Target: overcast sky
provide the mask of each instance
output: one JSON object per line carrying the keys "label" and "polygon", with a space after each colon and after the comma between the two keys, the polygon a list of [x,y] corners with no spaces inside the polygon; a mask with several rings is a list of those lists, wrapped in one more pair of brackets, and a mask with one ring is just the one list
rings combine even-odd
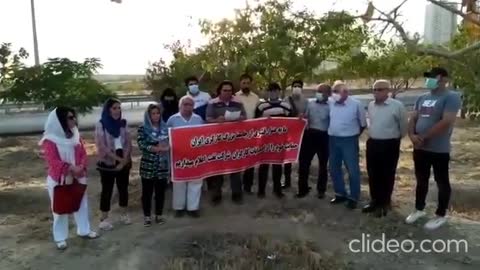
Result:
{"label": "overcast sky", "polygon": [[[204,42],[197,26],[198,18],[208,18],[214,20],[233,17],[234,9],[245,7],[245,0],[123,0],[122,4],[113,3],[108,0],[35,0],[36,5],[38,36],[41,62],[52,57],[67,57],[78,61],[88,57],[97,57],[101,59],[104,66],[100,73],[111,74],[143,74],[148,62],[154,61],[160,58],[171,59],[169,54],[162,45],[179,39],[183,41],[190,39],[195,47]],[[29,64],[33,63],[33,48],[30,7],[30,0],[0,0],[0,42],[11,42],[15,48],[24,47],[30,53]],[[294,0],[295,6],[300,8],[305,6],[319,14],[332,9],[364,13],[368,0]],[[409,0],[402,10],[404,16],[405,28],[409,31],[423,33],[426,0]],[[375,5],[386,10],[393,7],[401,1],[397,0],[374,0]]]}

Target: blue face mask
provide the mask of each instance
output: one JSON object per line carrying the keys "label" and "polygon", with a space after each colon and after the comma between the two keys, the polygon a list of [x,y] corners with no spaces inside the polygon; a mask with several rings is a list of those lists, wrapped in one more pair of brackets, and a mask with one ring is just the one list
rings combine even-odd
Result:
{"label": "blue face mask", "polygon": [[437,88],[438,86],[438,79],[432,78],[426,78],[425,83],[425,87],[428,89],[432,90]]}
{"label": "blue face mask", "polygon": [[317,93],[319,92],[315,93],[315,96],[318,101],[323,101],[324,99],[323,94],[321,93]]}
{"label": "blue face mask", "polygon": [[198,94],[200,90],[199,91],[199,86],[195,84],[196,85],[191,85],[187,88],[189,88],[189,92],[193,95],[194,95]]}

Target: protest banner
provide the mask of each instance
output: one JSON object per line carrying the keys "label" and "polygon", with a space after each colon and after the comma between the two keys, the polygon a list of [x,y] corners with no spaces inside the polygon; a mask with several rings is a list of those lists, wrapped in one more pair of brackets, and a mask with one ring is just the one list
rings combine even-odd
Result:
{"label": "protest banner", "polygon": [[299,118],[266,118],[218,124],[173,128],[169,129],[171,154],[171,165],[172,181],[176,182],[196,180],[211,176],[239,172],[251,167],[261,164],[281,164],[294,162],[298,160],[300,146],[306,122]]}

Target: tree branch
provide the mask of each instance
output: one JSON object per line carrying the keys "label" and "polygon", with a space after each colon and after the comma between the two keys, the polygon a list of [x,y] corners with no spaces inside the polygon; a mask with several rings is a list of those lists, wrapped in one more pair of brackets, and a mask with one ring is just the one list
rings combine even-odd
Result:
{"label": "tree branch", "polygon": [[468,16],[468,14],[463,12],[448,4],[448,3],[437,0],[426,0],[433,4],[438,6],[451,12],[460,16],[464,19],[473,23],[480,26],[480,21],[470,16]]}
{"label": "tree branch", "polygon": [[[375,18],[371,18],[370,21],[379,21],[384,22],[393,26],[399,34],[402,39],[405,43],[408,50],[415,52],[422,55],[428,55],[440,57],[448,59],[455,59],[464,55],[470,52],[480,49],[480,41],[477,42],[465,48],[455,51],[451,52],[447,50],[443,50],[439,49],[424,47],[418,44],[419,39],[414,39],[410,38],[408,34],[400,23],[397,21],[398,13],[399,8],[408,0],[404,0],[401,4],[388,13],[381,10],[375,7],[374,8],[381,16]],[[465,18],[471,18],[467,16],[463,12],[456,9],[442,2],[435,0],[427,0],[430,2],[448,10]],[[480,26],[480,21],[471,20],[471,21],[479,24]]]}

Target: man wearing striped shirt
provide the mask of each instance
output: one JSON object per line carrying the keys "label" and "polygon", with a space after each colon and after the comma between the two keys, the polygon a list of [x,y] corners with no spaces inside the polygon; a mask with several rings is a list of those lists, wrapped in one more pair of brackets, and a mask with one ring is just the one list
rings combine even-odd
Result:
{"label": "man wearing striped shirt", "polygon": [[[256,109],[255,118],[268,117],[289,117],[291,114],[291,107],[289,103],[281,100],[280,96],[281,88],[278,83],[270,83],[267,90],[268,97],[267,100],[259,103]],[[273,164],[272,167],[273,189],[275,195],[279,198],[285,197],[282,191],[281,184],[282,170],[283,166],[279,164]],[[259,175],[258,198],[265,198],[265,192],[268,176],[269,164],[262,164],[259,168]]]}

